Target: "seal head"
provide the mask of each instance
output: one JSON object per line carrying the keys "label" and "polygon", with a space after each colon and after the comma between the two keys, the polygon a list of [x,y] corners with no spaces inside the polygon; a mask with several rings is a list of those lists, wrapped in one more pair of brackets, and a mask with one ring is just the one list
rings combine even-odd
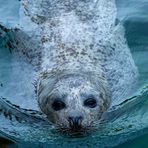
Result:
{"label": "seal head", "polygon": [[95,80],[96,76],[93,75],[73,73],[74,74],[65,74],[67,75],[60,73],[57,78],[54,74],[52,76],[48,74],[48,76],[41,80],[39,86],[38,99],[39,105],[41,109],[47,116],[49,120],[50,121],[59,128],[62,129],[77,131],[84,130],[82,129],[88,130],[94,127],[98,122],[102,115],[108,108],[110,104],[110,99],[106,92],[107,90],[105,89],[103,80],[99,81]]}

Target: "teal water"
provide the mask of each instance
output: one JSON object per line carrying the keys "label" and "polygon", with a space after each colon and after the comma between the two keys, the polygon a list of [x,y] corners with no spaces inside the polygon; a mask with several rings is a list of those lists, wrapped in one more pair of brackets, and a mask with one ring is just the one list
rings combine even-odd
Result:
{"label": "teal water", "polygon": [[[15,144],[10,144],[9,142],[9,147],[65,147],[112,147],[114,146],[122,148],[127,147],[142,148],[140,147],[147,148],[148,146],[148,86],[148,35],[148,12],[147,14],[148,6],[148,0],[127,0],[129,1],[121,0],[117,0],[118,12],[118,17],[123,20],[124,25],[126,29],[126,36],[127,40],[132,52],[133,57],[138,68],[140,74],[138,86],[139,89],[135,92],[137,95],[128,101],[116,107],[114,111],[115,115],[120,109],[120,114],[115,118],[113,118],[112,113],[109,119],[106,119],[106,122],[95,132],[91,134],[84,137],[75,137],[77,138],[68,137],[51,132],[51,129],[47,127],[44,123],[34,124],[24,123],[16,126],[14,121],[12,129],[7,130],[8,122],[4,123],[6,129],[4,134],[1,130],[1,135],[5,138],[9,139],[17,143]],[[9,1],[11,0],[0,0],[0,22],[2,22],[8,26],[11,25],[16,24],[18,20],[18,14],[19,4],[17,0]],[[5,60],[10,60],[8,49],[0,48],[1,55],[5,56]],[[8,141],[0,140],[0,147],[2,143],[8,143]],[[9,77],[6,74],[5,77]],[[0,119],[1,123],[3,119]]]}

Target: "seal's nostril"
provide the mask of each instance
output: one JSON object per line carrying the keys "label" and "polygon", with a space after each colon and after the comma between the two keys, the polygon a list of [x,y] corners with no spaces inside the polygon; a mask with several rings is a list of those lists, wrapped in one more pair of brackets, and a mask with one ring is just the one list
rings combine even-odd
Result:
{"label": "seal's nostril", "polygon": [[83,118],[82,117],[82,116],[73,117],[71,116],[69,117],[68,118],[68,119],[70,127],[76,129],[81,127],[81,123]]}

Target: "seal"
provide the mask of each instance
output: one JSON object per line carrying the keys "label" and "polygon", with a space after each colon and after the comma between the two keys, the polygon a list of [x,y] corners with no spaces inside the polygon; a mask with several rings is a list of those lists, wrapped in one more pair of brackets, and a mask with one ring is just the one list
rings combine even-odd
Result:
{"label": "seal", "polygon": [[37,98],[40,109],[55,126],[61,129],[67,129],[77,131],[85,129],[90,129],[94,127],[102,116],[110,107],[115,101],[124,98],[128,95],[132,88],[137,76],[137,70],[124,36],[124,29],[121,24],[116,22],[116,14],[117,12],[115,2],[114,0],[70,0],[62,0],[58,1],[44,0],[35,1],[31,0],[21,0],[20,19],[20,29],[15,29],[11,30],[11,42],[8,43],[12,45],[14,52],[22,54],[34,67],[38,73],[36,88]]}

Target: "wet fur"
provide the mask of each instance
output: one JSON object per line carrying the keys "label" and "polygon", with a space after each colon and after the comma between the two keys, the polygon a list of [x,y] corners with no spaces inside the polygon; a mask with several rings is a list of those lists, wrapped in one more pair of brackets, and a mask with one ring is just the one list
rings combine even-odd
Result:
{"label": "wet fur", "polygon": [[[20,55],[27,58],[28,62],[32,64],[38,73],[38,76],[36,85],[36,92],[38,96],[38,102],[42,111],[49,116],[49,120],[53,120],[46,107],[48,95],[52,92],[54,86],[61,78],[73,76],[81,76],[88,79],[97,88],[102,88],[97,91],[102,92],[104,97],[101,113],[105,112],[114,101],[126,97],[131,90],[137,76],[137,70],[135,66],[125,39],[124,36],[124,29],[120,23],[116,24],[116,8],[114,0],[110,0],[90,1],[92,0],[84,1],[83,0],[77,1],[73,0],[71,1],[67,0],[59,1],[51,1],[47,0],[35,2],[36,1],[23,0],[21,8],[21,29],[16,29],[11,31],[11,44],[15,49],[16,53],[23,53]],[[30,29],[25,25],[25,21],[30,25]],[[50,5],[50,11],[47,11]]]}

